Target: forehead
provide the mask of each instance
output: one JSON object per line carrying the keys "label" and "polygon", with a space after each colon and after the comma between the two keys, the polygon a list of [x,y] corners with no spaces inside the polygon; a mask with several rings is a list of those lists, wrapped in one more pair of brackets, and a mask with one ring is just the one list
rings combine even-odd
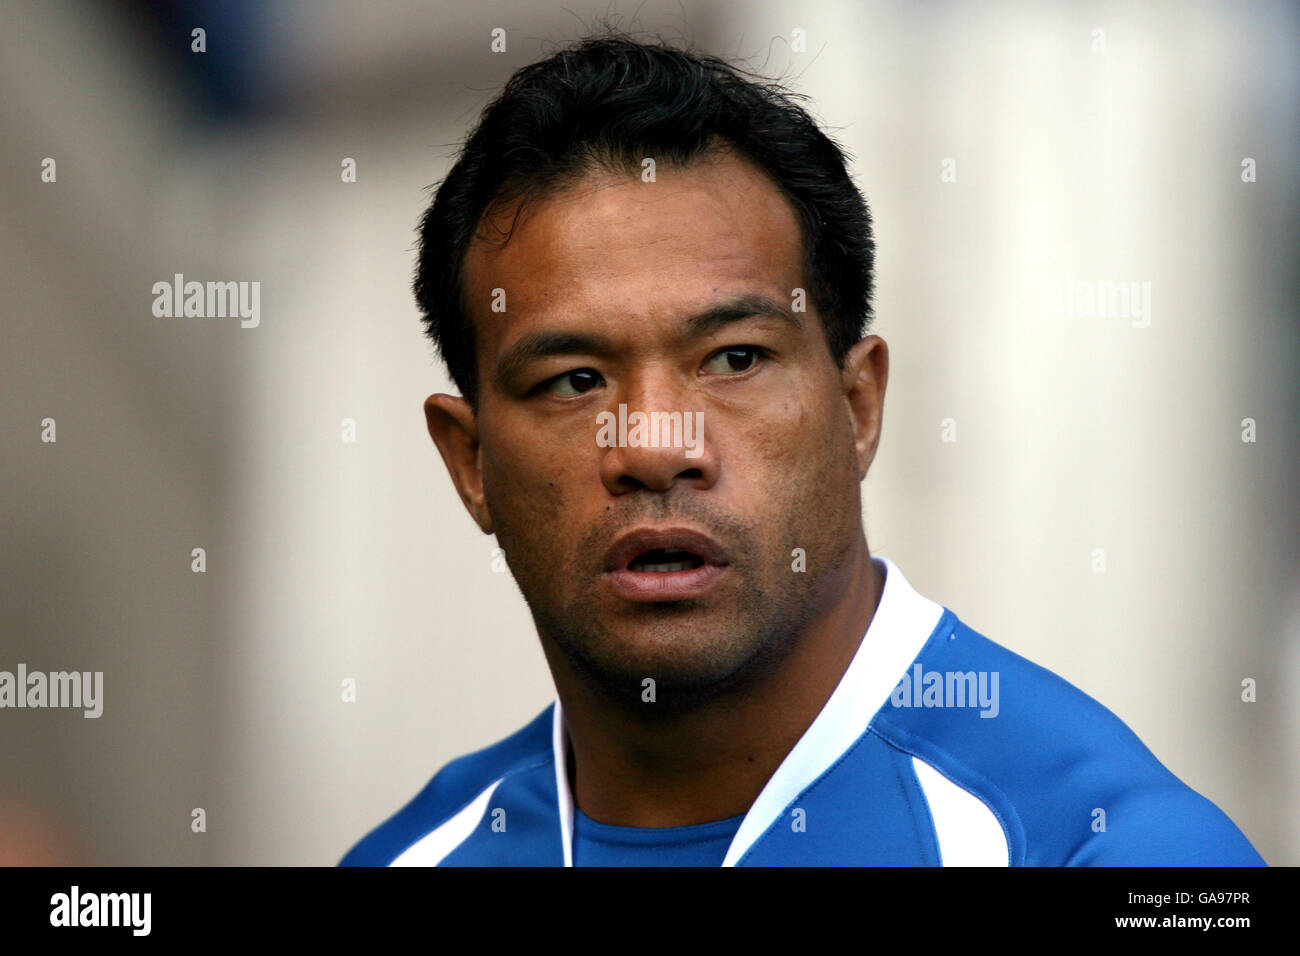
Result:
{"label": "forehead", "polygon": [[[803,281],[802,237],[793,206],[764,173],[733,153],[725,152],[685,167],[659,167],[654,181],[601,171],[553,196],[528,203],[515,221],[516,204],[494,211],[493,222],[514,232],[503,246],[490,226],[468,249],[464,273],[465,302],[474,325],[480,363],[527,331],[599,319],[607,334],[617,335],[620,329],[649,332],[655,323],[668,324],[731,292],[761,292],[786,301]],[[505,291],[505,312],[492,310],[496,289]]]}

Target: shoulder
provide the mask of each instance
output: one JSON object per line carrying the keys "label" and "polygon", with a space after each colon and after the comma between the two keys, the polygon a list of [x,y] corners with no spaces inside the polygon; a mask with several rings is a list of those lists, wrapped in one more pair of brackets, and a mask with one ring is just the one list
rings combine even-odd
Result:
{"label": "shoulder", "polygon": [[340,862],[339,866],[387,866],[411,846],[485,797],[496,784],[513,774],[553,761],[552,734],[554,704],[525,727],[495,744],[452,761],[442,768],[410,802],[360,840]]}
{"label": "shoulder", "polygon": [[950,781],[979,798],[992,811],[1005,833],[1012,865],[1134,865],[1139,866],[1260,865],[1264,862],[1243,834],[1219,808],[1175,777],[1113,712],[1060,677],[973,631],[948,610],[891,697],[872,720],[872,729],[887,742],[930,765]]}

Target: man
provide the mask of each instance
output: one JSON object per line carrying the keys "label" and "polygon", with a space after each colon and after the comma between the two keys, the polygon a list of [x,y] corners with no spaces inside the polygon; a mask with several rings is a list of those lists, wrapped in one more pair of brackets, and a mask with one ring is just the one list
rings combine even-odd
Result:
{"label": "man", "polygon": [[1067,683],[970,630],[950,611],[918,594],[889,559],[868,554],[859,491],[879,442],[889,354],[884,340],[868,334],[874,248],[867,206],[849,178],[842,153],[783,91],[710,58],[612,35],[587,41],[518,72],[486,111],[423,220],[415,294],[461,396],[432,395],[425,404],[429,430],[467,509],[484,532],[495,534],[533,614],[559,700],[519,733],[445,767],[415,799],[348,853],[344,865],[913,865],[1262,864],[1249,842],[1220,810],[1177,780],[1112,713]]}

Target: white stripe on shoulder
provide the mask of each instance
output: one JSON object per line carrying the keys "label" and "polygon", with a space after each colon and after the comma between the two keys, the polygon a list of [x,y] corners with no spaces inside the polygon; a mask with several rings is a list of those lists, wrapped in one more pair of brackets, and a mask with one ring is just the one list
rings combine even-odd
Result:
{"label": "white stripe on shoulder", "polygon": [[557,804],[563,853],[563,866],[573,867],[572,839],[574,823],[574,800],[569,786],[567,767],[567,737],[561,704],[557,697],[553,707],[552,741],[557,793]]}
{"label": "white stripe on shoulder", "polygon": [[934,767],[913,755],[913,767],[932,816],[941,855],[941,865],[954,867],[969,866],[1004,867],[1009,866],[1009,845],[1001,825],[991,810],[980,798],[950,780]]}
{"label": "white stripe on shoulder", "polygon": [[493,793],[505,777],[493,783],[483,791],[469,804],[442,824],[410,846],[395,858],[389,865],[394,867],[419,866],[436,866],[470,836],[483,817]]}
{"label": "white stripe on shoulder", "polygon": [[884,575],[884,587],[879,604],[855,655],[826,704],[762,790],[738,829],[722,865],[733,867],[800,793],[816,781],[866,732],[874,715],[889,700],[890,694],[940,622],[945,608],[917,593],[892,561],[880,555],[870,559]]}

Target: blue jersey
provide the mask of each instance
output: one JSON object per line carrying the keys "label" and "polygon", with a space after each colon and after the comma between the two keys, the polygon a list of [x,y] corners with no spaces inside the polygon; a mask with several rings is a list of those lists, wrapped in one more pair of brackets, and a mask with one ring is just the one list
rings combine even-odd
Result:
{"label": "blue jersey", "polygon": [[740,816],[705,824],[654,828],[614,826],[593,821],[575,807],[573,866],[614,866],[659,867],[681,866],[716,867],[723,861],[739,827],[744,818]]}
{"label": "blue jersey", "polygon": [[875,557],[886,581],[879,605],[854,658],[831,697],[742,818],[662,831],[605,826],[577,815],[566,769],[567,742],[563,714],[558,700],[520,731],[494,745],[448,763],[411,802],[357,843],[340,865],[545,866],[663,862],[730,866],[815,865],[1152,866],[1265,865],[1248,840],[1220,809],[1176,778],[1114,714],[1068,682],[969,629],[952,612],[915,592],[891,560]]}

